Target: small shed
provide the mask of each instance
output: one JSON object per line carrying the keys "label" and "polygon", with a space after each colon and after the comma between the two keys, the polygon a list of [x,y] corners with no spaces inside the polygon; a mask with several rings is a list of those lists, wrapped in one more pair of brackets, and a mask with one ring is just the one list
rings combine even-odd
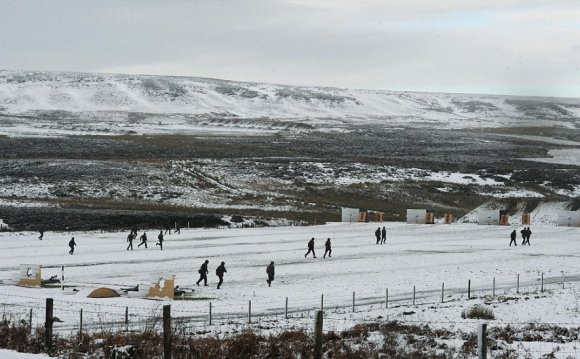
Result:
{"label": "small shed", "polygon": [[434,224],[434,214],[432,211],[425,209],[407,209],[407,224]]}
{"label": "small shed", "polygon": [[509,225],[509,215],[507,210],[479,210],[478,213],[478,223],[481,225]]}
{"label": "small shed", "polygon": [[384,214],[381,212],[369,211],[367,215],[369,221],[379,222],[383,222],[383,220]]}
{"label": "small shed", "polygon": [[443,217],[444,223],[445,224],[452,224],[454,219],[454,218],[453,214],[446,213],[448,214],[444,214],[444,219]]}
{"label": "small shed", "polygon": [[580,211],[559,211],[557,215],[557,222],[558,226],[579,227],[580,227]]}
{"label": "small shed", "polygon": [[530,225],[531,223],[531,214],[529,213],[524,212],[523,214],[522,212],[522,217],[521,224],[524,225]]}
{"label": "small shed", "polygon": [[342,222],[359,222],[359,217],[360,209],[356,208],[351,208],[343,207],[342,210]]}

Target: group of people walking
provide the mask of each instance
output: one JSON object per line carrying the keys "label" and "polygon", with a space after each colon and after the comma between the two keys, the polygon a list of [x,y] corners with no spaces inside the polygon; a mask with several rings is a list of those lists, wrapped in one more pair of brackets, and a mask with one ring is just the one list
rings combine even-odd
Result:
{"label": "group of people walking", "polygon": [[[315,240],[313,236],[309,241],[307,245],[308,246],[308,250],[304,256],[306,258],[311,252],[314,258],[316,258],[314,247],[314,242]],[[331,245],[331,239],[329,238],[328,237],[325,243],[325,251],[323,257],[324,259],[328,253],[329,258],[330,257],[332,252]]]}
{"label": "group of people walking", "polygon": [[[126,250],[133,250],[133,240],[136,238],[138,234],[136,229],[132,229],[128,236],[127,237],[127,242],[129,243]],[[142,246],[143,244],[146,249],[148,248],[147,243],[148,240],[146,232],[142,232],[144,233],[138,238],[142,241],[137,245],[138,248]],[[163,230],[161,230],[158,236],[158,241],[155,246],[159,246],[162,251],[163,249],[164,235]]]}
{"label": "group of people walking", "polygon": [[[198,272],[201,275],[196,283],[199,287],[200,282],[204,281],[204,286],[208,286],[207,281],[208,268],[209,260],[205,260],[202,264]],[[223,277],[224,275],[227,271],[225,267],[225,262],[222,261],[220,265],[216,268],[216,275],[218,276],[219,280],[218,284],[217,285],[217,289],[221,289],[220,288],[223,282]]]}
{"label": "group of people walking", "polygon": [[379,226],[375,232],[376,242],[376,244],[386,244],[386,229],[384,225],[381,231],[381,229]]}
{"label": "group of people walking", "polygon": [[[528,227],[524,227],[520,232],[523,240],[521,244],[530,246],[530,239],[532,232],[529,226]],[[509,246],[513,245],[511,244],[513,243],[515,247],[517,245],[516,241],[517,235],[515,228],[511,233],[510,236],[510,241]]]}

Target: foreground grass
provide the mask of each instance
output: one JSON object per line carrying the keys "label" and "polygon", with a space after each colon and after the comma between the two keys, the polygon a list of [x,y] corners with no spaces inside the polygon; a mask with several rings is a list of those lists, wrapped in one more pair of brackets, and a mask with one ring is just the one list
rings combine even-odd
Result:
{"label": "foreground grass", "polygon": [[[434,329],[426,325],[406,324],[391,320],[392,322],[360,324],[340,332],[329,331],[323,334],[323,357],[340,359],[393,358],[413,359],[426,358],[471,358],[477,355],[477,339],[475,333],[456,332],[445,329]],[[275,334],[263,335],[255,331],[246,330],[234,335],[222,336],[217,334],[193,333],[184,334],[174,327],[172,350],[172,358],[196,359],[200,358],[274,358],[303,359],[314,358],[314,336],[303,330],[288,330]],[[50,356],[73,359],[80,358],[128,359],[163,358],[163,336],[160,332],[145,330],[141,332],[118,332],[80,333],[66,337],[55,336]],[[519,328],[509,327],[494,327],[489,330],[488,347],[493,358],[520,358],[529,357],[530,353],[525,351],[515,351],[506,344],[531,341],[538,342],[567,343],[578,340],[579,327],[570,329],[548,325],[529,324]],[[0,323],[0,348],[32,353],[47,353],[44,343],[44,330],[39,328],[31,332],[27,321],[14,322],[4,319]]]}

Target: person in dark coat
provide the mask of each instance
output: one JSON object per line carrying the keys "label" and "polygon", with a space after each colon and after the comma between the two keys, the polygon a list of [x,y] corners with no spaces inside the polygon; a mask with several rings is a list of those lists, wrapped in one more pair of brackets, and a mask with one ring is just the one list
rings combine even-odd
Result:
{"label": "person in dark coat", "polygon": [[331,258],[331,251],[332,253],[331,246],[331,240],[332,239],[328,238],[325,243],[325,252],[323,256],[324,259],[328,253],[329,258],[330,256]]}
{"label": "person in dark coat", "polygon": [[527,231],[525,226],[520,232],[522,237],[522,245],[525,245],[527,236]]}
{"label": "person in dark coat", "polygon": [[42,240],[44,235],[44,230],[40,229],[42,230],[39,230],[39,231],[40,236],[39,234],[39,240]]}
{"label": "person in dark coat", "polygon": [[304,257],[306,258],[308,254],[312,252],[314,258],[316,258],[314,248],[314,237],[312,237],[310,241],[309,239],[308,246],[308,250]]}
{"label": "person in dark coat", "polygon": [[516,247],[517,245],[516,240],[517,234],[515,229],[511,232],[510,237],[511,239],[509,245],[510,247],[512,244],[513,243]]}
{"label": "person in dark coat", "polygon": [[378,228],[375,232],[376,240],[376,244],[379,244],[381,239],[381,229],[379,226]]}
{"label": "person in dark coat", "polygon": [[158,236],[158,243],[156,243],[156,246],[160,246],[161,250],[163,250],[163,244],[164,238],[163,231],[161,230],[159,235]]}
{"label": "person in dark coat", "polygon": [[225,262],[221,262],[220,266],[217,267],[216,272],[217,277],[218,275],[219,281],[217,285],[217,289],[220,289],[220,287],[223,282],[223,276],[227,271],[225,267]]}
{"label": "person in dark coat", "polygon": [[141,236],[140,239],[141,241],[139,245],[137,246],[140,247],[142,245],[144,245],[146,249],[147,247],[147,236],[145,231]]}
{"label": "person in dark coat", "polygon": [[382,229],[381,244],[385,244],[386,242],[386,229],[384,225]]}
{"label": "person in dark coat", "polygon": [[[171,236],[171,229],[172,231],[171,225],[167,225],[165,231],[165,235],[166,233],[167,235],[168,231]],[[162,230],[161,232],[163,232]]]}
{"label": "person in dark coat", "polygon": [[204,282],[204,286],[208,286],[207,282],[208,266],[209,260],[205,260],[205,262],[203,263],[198,271],[198,272],[200,275],[200,277],[196,283],[199,287],[199,283],[203,280]]}
{"label": "person in dark coat", "polygon": [[176,225],[175,229],[174,234],[180,234],[181,232],[180,233],[180,229],[179,225],[176,224]]}
{"label": "person in dark coat", "polygon": [[74,247],[77,246],[75,241],[73,236],[71,240],[70,239],[68,246],[69,244],[70,249],[69,254],[72,255],[74,254]]}
{"label": "person in dark coat", "polygon": [[129,244],[127,248],[127,250],[133,250],[133,243],[132,243],[134,238],[135,238],[133,231],[131,231],[127,238],[127,241]]}
{"label": "person in dark coat", "polygon": [[522,232],[523,238],[524,236],[524,242],[523,240],[522,245],[528,244],[529,247],[530,245],[530,241],[529,243],[530,237],[532,233],[529,227],[529,225],[526,229],[525,227],[524,230]]}
{"label": "person in dark coat", "polygon": [[267,282],[269,287],[271,286],[271,282],[274,280],[275,270],[274,263],[273,261],[267,266],[266,270],[268,277],[268,278]]}

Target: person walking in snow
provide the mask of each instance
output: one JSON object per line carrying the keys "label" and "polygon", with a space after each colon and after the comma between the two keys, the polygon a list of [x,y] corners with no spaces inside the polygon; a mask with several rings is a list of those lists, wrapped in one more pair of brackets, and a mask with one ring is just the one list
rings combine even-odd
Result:
{"label": "person walking in snow", "polygon": [[147,250],[147,236],[145,231],[141,236],[140,239],[141,241],[139,245],[137,246],[140,247],[142,245],[144,245]]}
{"label": "person walking in snow", "polygon": [[200,277],[196,283],[196,285],[200,286],[199,285],[199,283],[203,280],[204,282],[204,286],[208,286],[207,282],[208,266],[209,260],[205,260],[205,262],[203,263],[198,271],[198,272],[200,275]]}
{"label": "person walking in snow", "polygon": [[178,226],[177,223],[174,231],[174,234],[179,234],[181,233],[180,230],[179,224]]}
{"label": "person walking in snow", "polygon": [[525,245],[527,236],[527,231],[525,226],[520,232],[522,237],[522,245]]}
{"label": "person walking in snow", "polygon": [[516,240],[517,234],[515,229],[511,232],[510,237],[511,239],[509,245],[510,247],[512,244],[513,243],[516,247],[517,245]]}
{"label": "person walking in snow", "polygon": [[331,240],[332,239],[328,238],[325,243],[325,254],[324,252],[323,258],[325,258],[328,253],[329,258],[330,257],[331,257],[332,250],[331,249]]}
{"label": "person walking in snow", "polygon": [[39,230],[39,231],[40,236],[39,234],[39,240],[42,240],[44,235],[44,230],[40,229],[42,230]]}
{"label": "person walking in snow", "polygon": [[379,226],[378,228],[375,232],[376,240],[376,244],[379,244],[381,240],[381,229]]}
{"label": "person walking in snow", "polygon": [[529,225],[526,229],[525,227],[523,231],[524,240],[522,243],[522,245],[528,244],[528,246],[530,246],[530,242],[529,242],[531,234],[532,234],[531,229],[530,231]]}
{"label": "person walking in snow", "polygon": [[167,235],[168,231],[171,236],[171,229],[172,231],[171,225],[167,225],[165,231],[165,235],[166,233]]}
{"label": "person walking in snow", "polygon": [[305,259],[308,255],[308,254],[312,252],[314,258],[316,258],[314,248],[314,237],[312,237],[310,241],[309,239],[308,246],[308,250],[306,254],[304,255]]}
{"label": "person walking in snow", "polygon": [[161,230],[159,235],[158,236],[158,243],[156,243],[156,246],[160,246],[161,250],[163,250],[163,244],[164,238],[163,231]]}
{"label": "person walking in snow", "polygon": [[384,225],[382,229],[381,244],[385,244],[386,242],[386,229]]}
{"label": "person walking in snow", "polygon": [[127,248],[127,250],[133,250],[133,243],[132,243],[134,238],[135,238],[133,231],[131,231],[127,238],[127,241],[129,244]]}
{"label": "person walking in snow", "polygon": [[68,246],[69,244],[70,249],[69,254],[72,255],[74,254],[74,247],[77,246],[75,241],[73,236],[71,240],[70,239]]}
{"label": "person walking in snow", "polygon": [[217,285],[217,289],[221,289],[220,288],[223,282],[223,276],[227,271],[225,267],[225,262],[221,262],[220,266],[217,267],[216,272],[217,277],[218,275],[219,281]]}
{"label": "person walking in snow", "polygon": [[271,282],[274,280],[275,272],[274,262],[272,260],[271,263],[267,266],[266,270],[268,277],[267,282],[269,287],[271,286]]}

